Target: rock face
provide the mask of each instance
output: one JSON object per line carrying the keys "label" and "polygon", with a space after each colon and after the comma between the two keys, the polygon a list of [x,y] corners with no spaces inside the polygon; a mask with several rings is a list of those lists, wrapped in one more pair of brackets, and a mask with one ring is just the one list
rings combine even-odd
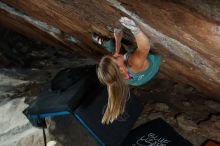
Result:
{"label": "rock face", "polygon": [[[83,58],[67,50],[55,48],[37,41],[33,41],[7,29],[0,27],[0,83],[0,146],[18,146],[43,145],[43,141],[42,130],[37,129],[32,127],[26,118],[22,115],[22,110],[33,100],[48,83],[55,74],[61,69],[76,66],[86,65],[96,63],[92,60]],[[163,74],[159,74],[156,78],[145,87],[131,88],[131,91],[136,94],[144,105],[144,110],[135,125],[135,127],[147,122],[156,118],[162,118],[166,121],[182,135],[196,146],[200,145],[209,138],[220,142],[220,103],[211,97],[199,92],[191,86],[182,83],[178,83],[164,78]],[[48,133],[47,138],[48,146],[55,141],[57,146],[96,146],[98,145],[85,128],[75,119],[71,115],[67,116],[62,116],[51,118],[47,118],[48,128]]]}
{"label": "rock face", "polygon": [[[163,63],[161,69],[161,73],[173,80],[183,82],[191,85],[202,91],[208,93],[220,101],[220,21],[219,17],[220,7],[220,1],[216,0],[211,1],[207,0],[187,0],[183,1],[173,0],[168,1],[158,0],[151,1],[151,0],[142,1],[132,0],[128,1],[124,0],[98,0],[84,1],[78,0],[72,1],[66,0],[54,1],[56,0],[48,1],[41,0],[23,1],[1,0],[0,5],[0,23],[30,37],[42,40],[53,45],[73,50],[82,55],[93,58],[98,60],[102,55],[106,53],[101,47],[94,44],[91,39],[91,32],[96,32],[111,38],[112,34],[107,30],[108,26],[117,26],[119,17],[127,15],[135,20],[146,34],[150,37],[152,43],[152,47],[163,56]],[[133,39],[126,29],[125,37],[132,41]]]}
{"label": "rock face", "polygon": [[0,125],[1,123],[0,132],[0,145],[3,146],[18,146],[22,145],[29,146],[27,145],[41,146],[43,145],[42,130],[32,127],[30,123],[27,119],[22,113],[21,111],[23,111],[27,106],[28,105],[24,103],[25,98],[19,98],[9,101],[5,102],[1,102],[0,111],[1,111],[0,116]]}

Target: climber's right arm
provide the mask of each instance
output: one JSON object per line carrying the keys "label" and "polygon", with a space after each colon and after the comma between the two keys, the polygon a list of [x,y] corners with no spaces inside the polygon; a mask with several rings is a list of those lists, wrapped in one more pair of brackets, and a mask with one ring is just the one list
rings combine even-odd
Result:
{"label": "climber's right arm", "polygon": [[130,56],[130,60],[132,60],[132,64],[139,68],[141,68],[146,60],[147,57],[150,49],[150,44],[149,39],[140,29],[135,23],[134,21],[126,17],[122,17],[120,20],[121,24],[127,28],[130,29],[135,38],[137,45],[137,50]]}
{"label": "climber's right arm", "polygon": [[122,37],[123,33],[122,35],[122,30],[118,29],[114,29],[115,44],[115,51],[114,56],[116,57],[120,54],[121,44]]}

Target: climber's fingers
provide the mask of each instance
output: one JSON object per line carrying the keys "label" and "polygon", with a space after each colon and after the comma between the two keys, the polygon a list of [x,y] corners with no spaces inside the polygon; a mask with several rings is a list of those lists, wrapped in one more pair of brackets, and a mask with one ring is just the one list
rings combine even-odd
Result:
{"label": "climber's fingers", "polygon": [[132,30],[137,28],[137,27],[134,21],[126,17],[121,17],[119,21],[120,21],[121,24],[127,28]]}
{"label": "climber's fingers", "polygon": [[129,29],[130,29],[130,30],[133,34],[135,36],[140,32],[140,28],[136,25],[134,21],[126,17],[121,17],[119,21],[120,21],[122,25]]}
{"label": "climber's fingers", "polygon": [[114,33],[117,34],[121,33],[122,31],[122,29],[118,28],[114,28]]}

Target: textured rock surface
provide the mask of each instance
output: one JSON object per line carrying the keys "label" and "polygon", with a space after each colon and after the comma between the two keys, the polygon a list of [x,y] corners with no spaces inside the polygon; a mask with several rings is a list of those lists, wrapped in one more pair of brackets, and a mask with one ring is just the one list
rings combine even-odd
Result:
{"label": "textured rock surface", "polygon": [[25,98],[17,98],[10,101],[10,100],[3,102],[1,102],[0,111],[0,126],[0,145],[3,146],[22,146],[20,145],[29,146],[27,145],[41,146],[43,145],[42,132],[42,130],[32,127],[28,120],[27,119],[22,113],[22,112],[28,105],[24,103]]}
{"label": "textured rock surface", "polygon": [[[63,68],[88,64],[94,64],[95,62],[89,59],[82,58],[71,52],[49,46],[42,43],[31,40],[8,30],[0,27],[1,36],[0,37],[0,52],[1,56],[0,61],[0,123],[0,146],[18,145],[16,146],[42,145],[42,132],[32,127],[31,126],[21,112],[27,106],[24,102],[24,96],[26,103],[30,103],[40,92],[54,75],[56,73]],[[182,135],[196,146],[198,146],[208,138],[220,141],[220,129],[219,125],[220,119],[220,103],[216,101],[211,97],[199,92],[192,87],[188,85],[167,80],[165,76],[160,73],[157,77],[144,88],[132,88],[132,91],[140,98],[141,102],[145,105],[144,110],[135,125],[135,127],[154,119],[160,117],[166,121]],[[98,145],[85,128],[82,127],[78,121],[72,118],[72,116],[62,116],[48,119],[49,127],[49,133],[47,137],[47,141],[54,140],[57,142],[56,146],[96,146]]]}
{"label": "textured rock surface", "polygon": [[[39,0],[25,1],[1,0],[0,5],[0,23],[26,35],[32,37],[42,40],[53,45],[73,50],[82,55],[96,59],[106,53],[102,48],[92,43],[90,36],[93,31],[97,32],[106,36],[113,36],[108,30],[106,26],[117,26],[120,16],[128,15],[136,21],[150,38],[152,43],[153,48],[163,56],[163,63],[161,67],[161,72],[166,76],[176,81],[183,82],[191,85],[202,91],[210,94],[215,98],[220,100],[220,22],[219,17],[220,5],[220,1],[216,0],[211,1],[209,0],[187,0],[183,1],[173,0],[166,1],[160,0],[148,0],[144,1],[130,0],[131,1],[123,0],[93,0],[89,1],[75,0],[76,1],[63,0],[57,1],[53,0],[49,1]],[[126,29],[125,37],[132,41],[133,39]]]}

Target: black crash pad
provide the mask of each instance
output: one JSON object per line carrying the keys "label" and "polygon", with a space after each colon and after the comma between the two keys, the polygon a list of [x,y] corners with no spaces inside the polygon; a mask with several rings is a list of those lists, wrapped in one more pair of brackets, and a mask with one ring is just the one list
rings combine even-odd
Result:
{"label": "black crash pad", "polygon": [[129,100],[128,100],[126,105],[126,109],[123,115],[122,115],[115,121],[111,124],[109,125],[105,125],[101,124],[101,120],[105,110],[107,103],[107,97],[108,97],[106,88],[103,88],[92,102],[87,106],[82,105],[75,111],[75,115],[78,119],[99,143],[104,146],[120,146],[121,143],[127,135],[132,128],[143,108],[143,107],[136,97],[133,95],[131,95]]}
{"label": "black crash pad", "polygon": [[122,145],[123,146],[193,146],[192,144],[181,136],[167,123],[163,120],[159,118],[160,119],[153,120],[143,125],[142,125],[131,131],[124,141]]}

